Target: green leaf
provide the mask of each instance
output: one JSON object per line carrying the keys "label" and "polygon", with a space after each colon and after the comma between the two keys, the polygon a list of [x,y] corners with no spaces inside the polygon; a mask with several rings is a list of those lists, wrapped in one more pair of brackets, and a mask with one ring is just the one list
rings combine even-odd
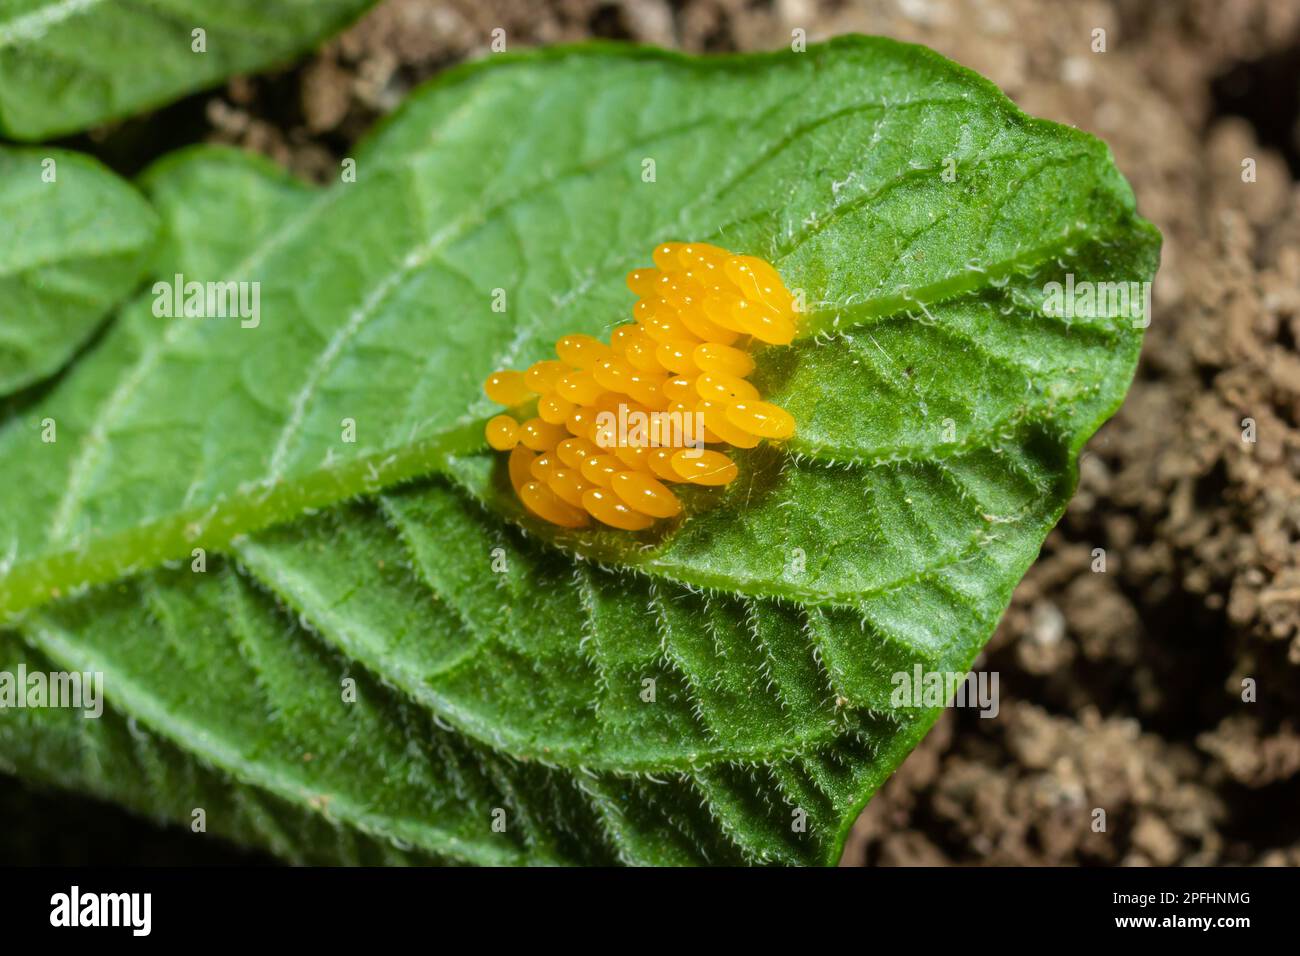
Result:
{"label": "green leaf", "polygon": [[[0,478],[11,491],[0,525],[11,552],[0,595],[30,652],[61,667],[104,670],[111,709],[160,738],[172,775],[193,763],[275,802],[282,832],[309,825],[316,806],[350,841],[391,838],[418,855],[469,862],[833,862],[856,812],[925,732],[939,711],[894,702],[894,674],[968,669],[1073,489],[1078,448],[1119,403],[1134,371],[1142,332],[1112,308],[1070,320],[1043,311],[1046,283],[1148,281],[1160,244],[1101,144],[1081,133],[1025,117],[983,80],[923,49],[853,37],[801,53],[694,60],[652,51],[594,47],[548,51],[453,71],[424,89],[357,151],[357,181],[310,192],[233,153],[198,149],[159,166],[143,182],[165,220],[158,270],[200,280],[261,281],[261,319],[156,319],[147,299],[124,310],[112,332],[48,398],[61,439],[40,446],[28,421],[0,430]],[[650,533],[559,532],[525,517],[481,437],[484,375],[542,358],[565,331],[606,332],[632,305],[621,279],[659,240],[706,240],[769,258],[810,301],[806,338],[760,354],[756,382],[800,421],[796,440],[738,456],[742,476],[725,490],[691,489],[686,519]],[[16,770],[70,786],[105,785],[83,768],[43,768],[0,738]],[[243,821],[215,821],[214,830],[275,846]],[[339,704],[343,677],[359,681],[358,704]],[[191,548],[225,553],[192,573]],[[508,312],[491,311],[495,288],[507,290]],[[356,422],[356,444],[342,441],[342,420]]]}
{"label": "green leaf", "polygon": [[[233,74],[265,68],[307,49],[350,23],[374,0],[152,0],[148,3],[126,3],[115,0],[6,0],[0,4],[0,133],[18,140],[36,140],[64,134],[163,104],[187,93],[215,84]],[[201,45],[195,31],[204,30]]]}
{"label": "green leaf", "polygon": [[0,148],[0,215],[5,227],[0,233],[0,396],[31,385],[61,368],[120,300],[131,292],[144,271],[157,228],[156,215],[132,187],[89,158],[61,150]]}

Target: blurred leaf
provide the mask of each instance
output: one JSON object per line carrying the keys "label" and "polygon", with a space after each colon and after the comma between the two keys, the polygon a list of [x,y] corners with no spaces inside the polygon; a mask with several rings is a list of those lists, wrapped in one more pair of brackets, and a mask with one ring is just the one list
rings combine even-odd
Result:
{"label": "blurred leaf", "polygon": [[[218,83],[233,74],[262,69],[288,59],[343,28],[370,6],[375,0],[151,0],[147,3],[126,3],[115,0],[5,0],[0,5],[0,134],[21,140],[37,140],[71,132],[164,104],[185,94]],[[196,30],[204,31],[200,50]]]}

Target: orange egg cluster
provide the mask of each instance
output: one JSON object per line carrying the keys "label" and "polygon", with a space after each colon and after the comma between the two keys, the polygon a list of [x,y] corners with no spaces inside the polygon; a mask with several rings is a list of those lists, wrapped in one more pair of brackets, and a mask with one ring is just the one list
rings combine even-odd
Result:
{"label": "orange egg cluster", "polygon": [[795,422],[788,412],[765,401],[746,378],[756,366],[748,351],[754,342],[788,345],[795,335],[795,301],[770,263],[705,244],[664,243],[653,251],[654,268],[629,272],[626,284],[639,297],[634,307],[635,322],[614,328],[608,344],[583,334],[566,335],[556,343],[557,360],[542,360],[523,371],[503,370],[488,376],[484,392],[494,401],[511,408],[536,400],[536,415],[521,422],[509,415],[497,415],[486,424],[486,438],[491,448],[510,452],[508,475],[527,510],[556,525],[573,528],[587,526],[591,518],[620,529],[639,530],[681,513],[681,503],[666,484],[726,485],[737,476],[737,465],[723,452],[705,445],[752,448],[762,439],[784,440],[794,434]]}

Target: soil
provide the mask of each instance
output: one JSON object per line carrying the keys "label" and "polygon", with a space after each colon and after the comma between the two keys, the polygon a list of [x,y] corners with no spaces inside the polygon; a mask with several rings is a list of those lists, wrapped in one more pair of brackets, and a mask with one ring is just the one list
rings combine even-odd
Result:
{"label": "soil", "polygon": [[842,32],[878,33],[926,44],[991,78],[1029,113],[1076,125],[1106,139],[1135,190],[1140,208],[1164,233],[1163,263],[1154,288],[1156,310],[1136,381],[1122,410],[1091,442],[1082,460],[1080,490],[1024,582],[978,666],[1000,672],[1001,714],[985,721],[974,710],[950,711],[860,817],[844,853],[844,864],[1300,865],[1300,425],[1300,0],[1093,0],[1065,5],[1042,0],[672,0],[455,0],[387,0],[307,62],[285,72],[249,78],[76,142],[129,173],[185,135],[257,149],[309,179],[333,176],[350,145],[419,82],[460,60],[486,54],[492,28],[503,27],[511,47],[608,36],[700,51],[777,48],[801,27],[811,41]]}

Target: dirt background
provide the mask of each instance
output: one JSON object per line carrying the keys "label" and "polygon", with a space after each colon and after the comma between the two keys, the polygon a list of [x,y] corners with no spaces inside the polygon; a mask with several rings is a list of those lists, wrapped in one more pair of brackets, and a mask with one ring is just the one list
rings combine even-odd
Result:
{"label": "dirt background", "polygon": [[[69,141],[129,173],[173,147],[201,139],[237,144],[266,154],[309,179],[331,178],[354,141],[423,79],[463,59],[486,55],[491,29],[503,26],[511,47],[606,37],[708,52],[787,46],[796,27],[811,41],[849,31],[922,42],[991,78],[1029,113],[1082,127],[1105,139],[1166,242],[1141,369],[1122,411],[1093,439],[1082,462],[1080,491],[1027,577],[979,666],[1000,672],[1001,715],[986,721],[971,711],[950,711],[860,818],[843,856],[845,865],[968,864],[1300,864],[1300,294],[1300,0],[1099,0],[1066,4],[1037,0],[549,0],[388,0],[316,55],[293,69],[237,80],[146,117]],[[99,862],[248,860],[250,856],[122,817]],[[64,834],[105,809],[43,794],[61,810]],[[50,859],[83,860],[85,845],[49,843],[30,830],[23,837]],[[6,817],[26,796],[11,784],[0,789]],[[1091,571],[1095,548],[1106,549],[1105,573]],[[1091,829],[1097,807],[1106,811],[1106,832]],[[1256,701],[1243,702],[1243,680],[1255,681]],[[1242,182],[1245,159],[1254,159],[1255,182]],[[1242,440],[1245,418],[1255,422],[1255,442]],[[1097,29],[1105,31],[1105,52],[1094,51]]]}

